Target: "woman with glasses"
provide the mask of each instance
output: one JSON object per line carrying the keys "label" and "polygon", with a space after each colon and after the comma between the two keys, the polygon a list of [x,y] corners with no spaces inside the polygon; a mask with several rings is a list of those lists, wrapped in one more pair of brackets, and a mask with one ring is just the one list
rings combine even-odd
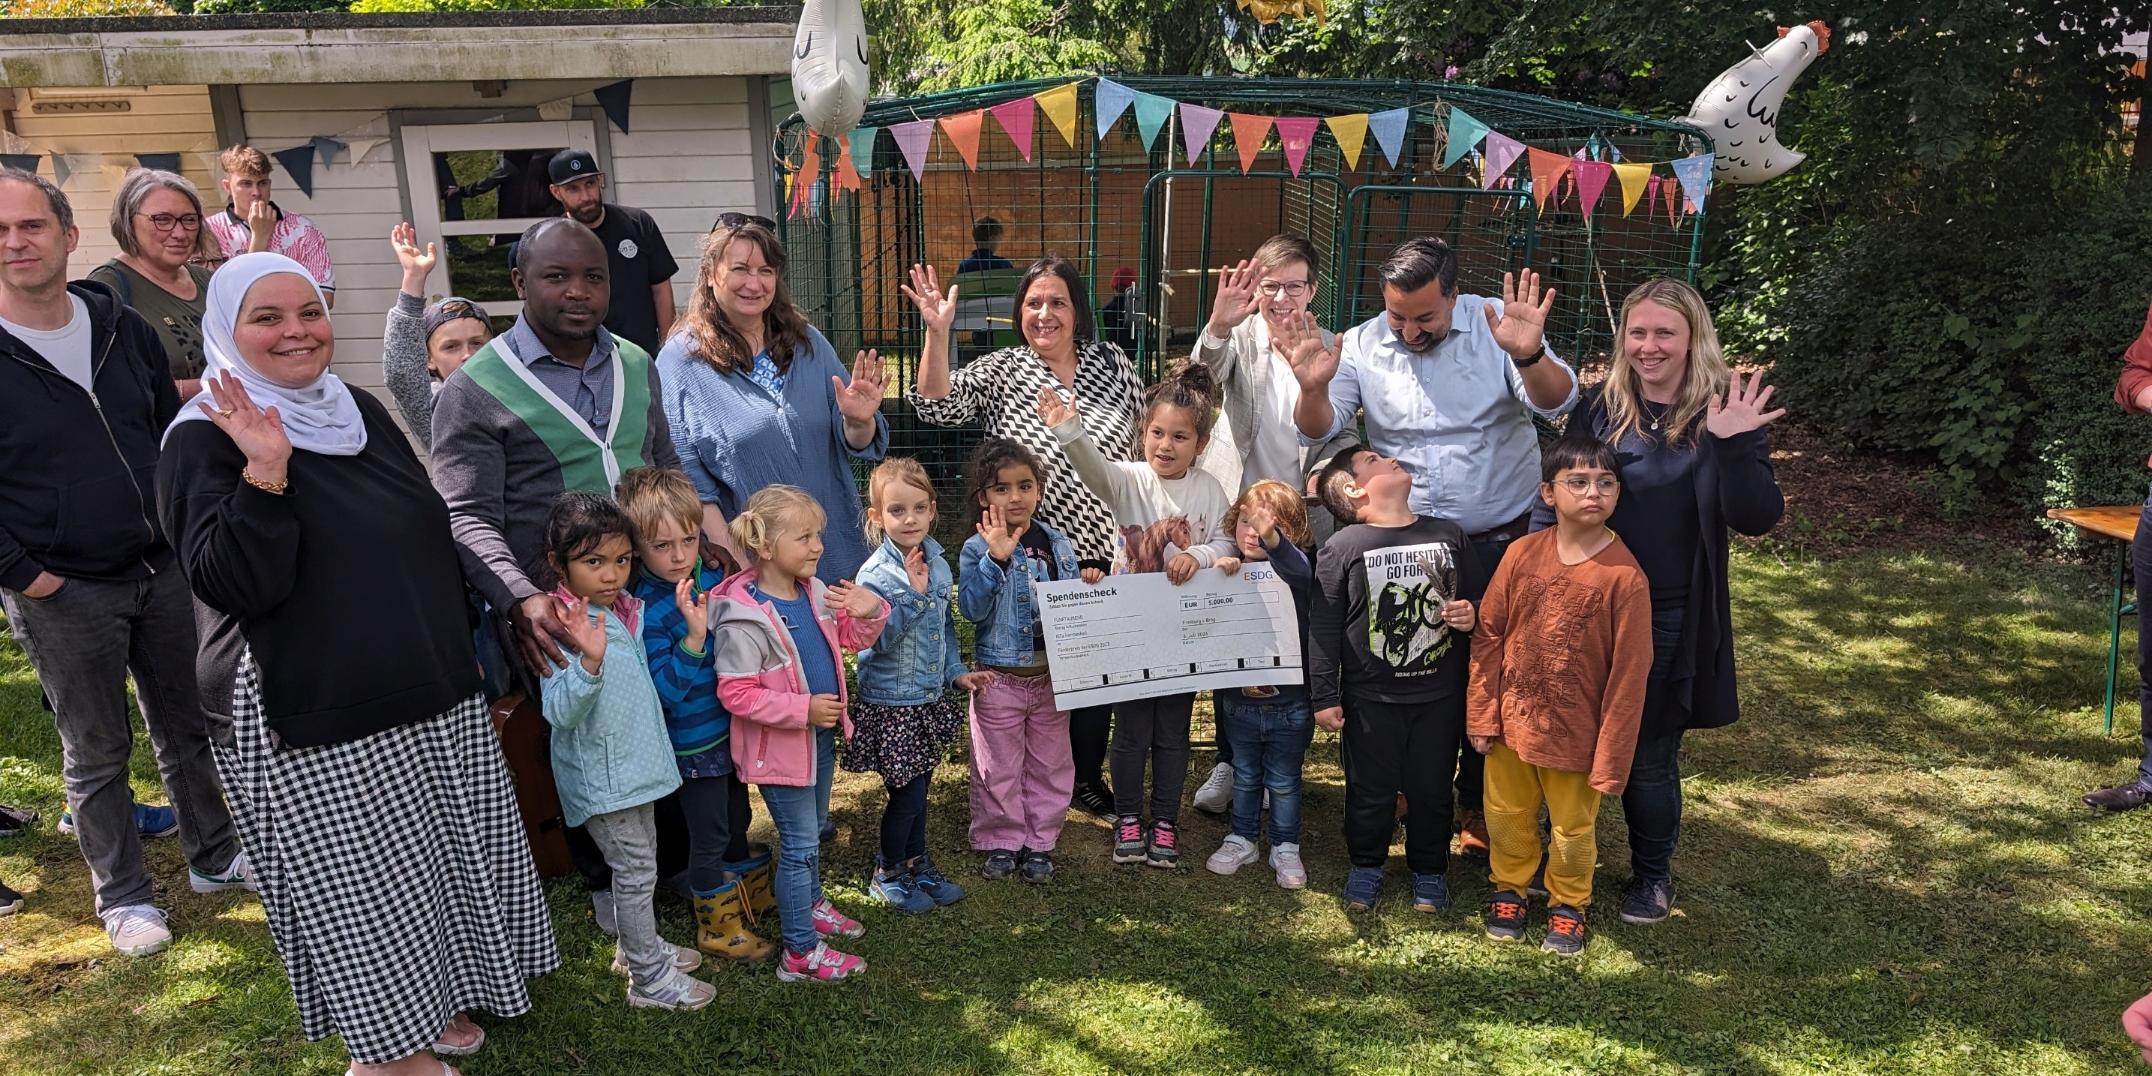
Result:
{"label": "woman with glasses", "polygon": [[195,263],[203,250],[203,207],[198,191],[190,181],[172,171],[137,169],[127,172],[113,198],[109,227],[122,253],[86,274],[88,279],[103,284],[148,321],[162,343],[182,400],[199,391],[198,378],[204,362],[201,324],[210,269]]}
{"label": "woman with glasses", "polygon": [[[1633,873],[1621,899],[1620,918],[1635,925],[1661,922],[1672,909],[1671,859],[1678,839],[1681,808],[1679,750],[1685,730],[1726,726],[1737,718],[1728,578],[1728,531],[1759,537],[1774,527],[1784,511],[1764,427],[1785,413],[1768,407],[1773,389],[1762,386],[1760,372],[1744,381],[1729,371],[1704,299],[1687,283],[1661,277],[1633,289],[1621,307],[1618,345],[1607,381],[1584,396],[1570,419],[1570,431],[1588,431],[1614,446],[1621,463],[1619,500],[1608,522],[1642,566],[1651,589],[1653,658],[1636,752],[1623,800]],[[1535,510],[1533,530],[1553,525],[1552,509]]]}
{"label": "woman with glasses", "polygon": [[[1259,246],[1252,257],[1221,270],[1212,311],[1195,348],[1195,358],[1209,366],[1224,388],[1224,400],[1212,442],[1198,462],[1232,493],[1264,480],[1276,480],[1298,490],[1307,486],[1307,469],[1293,416],[1301,389],[1278,339],[1278,331],[1302,324],[1318,291],[1319,257],[1307,239],[1290,234],[1274,236]],[[1322,341],[1328,347],[1334,337],[1325,330]]]}
{"label": "woman with glasses", "polygon": [[472,300],[451,296],[428,305],[425,300],[427,278],[438,259],[436,243],[418,247],[415,229],[406,221],[394,227],[389,241],[403,272],[397,301],[387,314],[382,343],[384,383],[396,400],[413,435],[430,451],[433,393],[470,358],[490,342],[493,330],[484,310]]}

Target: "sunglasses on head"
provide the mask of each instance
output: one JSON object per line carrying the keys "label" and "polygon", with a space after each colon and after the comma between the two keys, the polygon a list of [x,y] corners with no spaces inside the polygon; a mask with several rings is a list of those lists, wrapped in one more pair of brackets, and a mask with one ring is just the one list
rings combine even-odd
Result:
{"label": "sunglasses on head", "polygon": [[774,233],[777,226],[772,218],[756,214],[750,214],[729,211],[719,214],[712,229],[713,232],[725,229],[736,229],[748,224],[754,224]]}
{"label": "sunglasses on head", "polygon": [[489,320],[487,315],[476,302],[460,297],[451,296],[440,300],[437,305],[439,313],[451,319],[456,318],[470,317],[482,320]]}

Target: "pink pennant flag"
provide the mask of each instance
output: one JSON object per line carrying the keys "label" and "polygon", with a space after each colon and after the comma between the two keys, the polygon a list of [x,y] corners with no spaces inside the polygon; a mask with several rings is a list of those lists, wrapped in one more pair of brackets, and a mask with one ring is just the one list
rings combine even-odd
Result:
{"label": "pink pennant flag", "polygon": [[1489,131],[1484,142],[1486,162],[1482,182],[1483,189],[1493,189],[1496,180],[1502,178],[1525,150],[1524,144],[1498,132]]}
{"label": "pink pennant flag", "polygon": [[1033,153],[1033,134],[1037,107],[1034,99],[1028,96],[1008,101],[988,109],[1018,149],[1024,161],[1031,161]]}
{"label": "pink pennant flag", "polygon": [[934,132],[934,120],[922,119],[890,126],[888,130],[898,145],[916,181],[923,180],[923,173],[927,163],[928,152]]}
{"label": "pink pennant flag", "polygon": [[1659,176],[1654,174],[1649,177],[1646,190],[1647,202],[1647,215],[1655,215],[1659,209],[1661,181]]}
{"label": "pink pennant flag", "polygon": [[1613,166],[1608,163],[1589,160],[1580,160],[1573,166],[1581,209],[1585,216],[1590,216],[1613,175]]}
{"label": "pink pennant flag", "polygon": [[1244,173],[1250,171],[1273,122],[1272,117],[1239,113],[1228,113]]}
{"label": "pink pennant flag", "polygon": [[1180,102],[1181,127],[1188,164],[1194,166],[1209,143],[1219,123],[1224,115],[1224,111],[1186,102]]}
{"label": "pink pennant flag", "polygon": [[1320,117],[1279,117],[1274,121],[1290,171],[1296,177],[1300,174],[1315,133],[1321,121]]}

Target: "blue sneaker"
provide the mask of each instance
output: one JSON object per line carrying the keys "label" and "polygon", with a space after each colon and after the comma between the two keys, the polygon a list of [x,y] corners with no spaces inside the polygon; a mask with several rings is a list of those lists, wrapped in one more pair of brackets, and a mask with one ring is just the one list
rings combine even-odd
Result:
{"label": "blue sneaker", "polygon": [[911,875],[914,885],[929,896],[937,906],[946,906],[961,900],[965,894],[961,886],[945,876],[933,862],[930,855],[921,855]]}
{"label": "blue sneaker", "polygon": [[[139,835],[144,838],[160,838],[172,836],[179,832],[179,824],[175,810],[168,806],[137,805],[133,809]],[[76,836],[76,828],[70,811],[64,810],[55,828],[61,835]]]}
{"label": "blue sneaker", "polygon": [[923,913],[936,907],[934,899],[917,885],[912,875],[901,870],[889,871],[878,869],[873,876],[869,888],[870,897],[908,913]]}
{"label": "blue sneaker", "polygon": [[825,818],[821,823],[818,833],[818,843],[827,844],[835,838],[837,831],[837,826],[832,818]]}
{"label": "blue sneaker", "polygon": [[1446,910],[1451,902],[1445,874],[1415,873],[1413,885],[1413,909],[1425,913],[1434,913]]}
{"label": "blue sneaker", "polygon": [[1348,907],[1362,911],[1371,909],[1379,897],[1385,876],[1381,868],[1355,867],[1350,870],[1345,884],[1343,897]]}

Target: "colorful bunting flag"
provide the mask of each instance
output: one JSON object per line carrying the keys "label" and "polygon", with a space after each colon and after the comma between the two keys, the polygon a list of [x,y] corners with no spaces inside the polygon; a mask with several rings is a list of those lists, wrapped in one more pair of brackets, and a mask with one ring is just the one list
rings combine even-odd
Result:
{"label": "colorful bunting flag", "polygon": [[1524,144],[1499,132],[1489,131],[1485,137],[1486,168],[1482,178],[1482,188],[1492,188],[1495,180],[1503,177],[1525,150]]}
{"label": "colorful bunting flag", "polygon": [[976,171],[984,112],[977,109],[941,117],[940,122],[943,131],[965,162],[968,170]]}
{"label": "colorful bunting flag", "polygon": [[367,155],[375,148],[385,143],[388,139],[379,137],[355,138],[349,143],[350,155],[350,164],[356,165],[362,162]]}
{"label": "colorful bunting flag", "polygon": [[1460,109],[1452,106],[1449,113],[1446,141],[1440,168],[1449,169],[1466,153],[1475,149],[1489,133],[1488,126]]}
{"label": "colorful bunting flag", "polygon": [[38,170],[41,158],[39,154],[32,153],[28,154],[0,154],[0,166],[30,173],[34,175]]}
{"label": "colorful bunting flag", "polygon": [[1133,102],[1142,143],[1146,149],[1154,148],[1158,134],[1162,130],[1173,111],[1175,102],[1169,98],[1147,93],[1138,93]]}
{"label": "colorful bunting flag", "polygon": [[1369,128],[1370,116],[1364,113],[1329,116],[1326,122],[1338,144],[1349,170],[1357,170],[1365,138]]}
{"label": "colorful bunting flag", "polygon": [[1320,122],[1318,117],[1279,117],[1274,121],[1290,172],[1297,178],[1300,173]]}
{"label": "colorful bunting flag", "polygon": [[1615,163],[1608,165],[1619,181],[1623,192],[1623,216],[1627,217],[1632,213],[1650,185],[1651,178],[1651,165],[1647,162]]}
{"label": "colorful bunting flag", "polygon": [[1098,140],[1103,141],[1110,130],[1135,99],[1136,92],[1111,80],[1102,77],[1098,79],[1094,92],[1094,109]]}
{"label": "colorful bunting flag", "polygon": [[138,153],[133,155],[142,168],[176,172],[181,168],[181,153]]}
{"label": "colorful bunting flag", "polygon": [[71,174],[71,169],[64,154],[55,152],[50,155],[53,167],[54,181],[57,187],[64,187]]}
{"label": "colorful bunting flag", "polygon": [[1195,166],[1203,150],[1209,144],[1224,113],[1220,110],[1184,102],[1180,104],[1181,120],[1180,124],[1188,165]]}
{"label": "colorful bunting flag", "polygon": [[878,128],[864,127],[855,129],[848,134],[848,148],[853,170],[860,177],[871,175],[873,168],[873,156]]}
{"label": "colorful bunting flag", "polygon": [[1664,179],[1661,185],[1665,203],[1665,210],[1669,226],[1676,226],[1682,197],[1678,189],[1678,184],[1671,178]]}
{"label": "colorful bunting flag", "polygon": [[1373,133],[1389,164],[1393,167],[1397,166],[1410,113],[1410,108],[1398,108],[1368,115],[1368,128]]}
{"label": "colorful bunting flag", "polygon": [[934,120],[922,119],[893,125],[888,128],[899,147],[916,181],[922,180],[934,129]]}
{"label": "colorful bunting flag", "polygon": [[1244,174],[1250,171],[1273,122],[1273,118],[1269,116],[1238,113],[1228,113]]}
{"label": "colorful bunting flag", "polygon": [[1032,95],[1032,99],[1053,125],[1068,146],[1075,148],[1078,95],[1077,84],[1070,83]]}
{"label": "colorful bunting flag", "polygon": [[624,133],[629,133],[630,105],[633,79],[615,82],[592,91],[598,103],[610,121]]}
{"label": "colorful bunting flag", "polygon": [[1527,149],[1528,165],[1532,183],[1532,191],[1539,213],[1543,214],[1550,198],[1558,191],[1560,182],[1575,162],[1569,157],[1563,154],[1532,147]]}
{"label": "colorful bunting flag", "polygon": [[1033,136],[1035,121],[1035,103],[1031,97],[1013,99],[988,109],[1019,151],[1023,160],[1029,162],[1033,154]]}
{"label": "colorful bunting flag", "polygon": [[1589,219],[1613,174],[1614,166],[1603,162],[1586,160],[1577,162],[1574,167],[1579,201],[1583,215]]}
{"label": "colorful bunting flag", "polygon": [[330,136],[316,136],[310,141],[318,153],[321,165],[324,171],[328,171],[333,163],[336,154],[348,148],[346,143]]}
{"label": "colorful bunting flag", "polygon": [[317,149],[311,141],[303,144],[270,154],[273,159],[284,168],[303,195],[312,196],[312,171]]}
{"label": "colorful bunting flag", "polygon": [[1661,178],[1655,174],[1650,176],[1646,182],[1647,192],[1647,215],[1656,215],[1660,203],[1661,191]]}
{"label": "colorful bunting flag", "polygon": [[1701,211],[1705,204],[1710,185],[1715,155],[1709,153],[1673,160],[1670,164],[1685,197],[1695,211]]}

